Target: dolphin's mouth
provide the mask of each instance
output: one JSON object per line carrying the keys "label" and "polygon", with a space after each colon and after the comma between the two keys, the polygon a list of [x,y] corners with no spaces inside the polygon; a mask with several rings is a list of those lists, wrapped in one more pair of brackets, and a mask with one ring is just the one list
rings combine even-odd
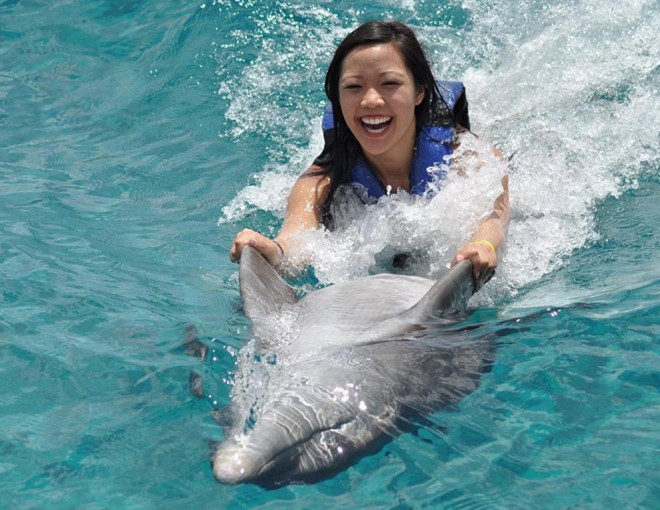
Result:
{"label": "dolphin's mouth", "polygon": [[337,462],[338,456],[347,455],[353,450],[349,440],[338,442],[334,451],[329,447],[327,438],[321,439],[322,435],[331,433],[336,438],[346,438],[339,430],[355,421],[354,417],[336,423],[328,427],[316,429],[312,434],[299,438],[263,462],[264,451],[252,446],[241,446],[235,443],[227,445],[224,449],[221,442],[213,456],[214,475],[218,481],[225,484],[254,483],[267,488],[292,483],[305,483],[307,479],[305,472],[323,470],[324,465],[328,471],[341,462]]}
{"label": "dolphin's mouth", "polygon": [[[261,485],[274,487],[291,483],[306,483],[309,477],[304,476],[305,472],[301,467],[307,457],[304,452],[312,444],[317,445],[321,441],[317,441],[323,434],[332,433],[338,437],[345,437],[338,431],[343,427],[352,423],[354,419],[340,422],[331,427],[316,430],[315,433],[292,444],[278,453],[260,468],[254,475],[254,481]],[[336,445],[332,458],[332,463],[327,462],[319,464],[326,464],[328,469],[337,465],[337,456],[346,456],[352,448],[348,440]],[[329,454],[329,450],[324,451],[315,446],[316,455]],[[321,466],[317,464],[315,471],[319,471]]]}

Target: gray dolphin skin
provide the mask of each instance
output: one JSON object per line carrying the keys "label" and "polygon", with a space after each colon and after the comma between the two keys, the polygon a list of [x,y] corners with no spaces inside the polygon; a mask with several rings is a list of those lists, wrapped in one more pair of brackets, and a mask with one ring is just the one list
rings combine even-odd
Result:
{"label": "gray dolphin skin", "polygon": [[[458,263],[438,282],[412,276],[382,274],[341,283],[311,292],[298,300],[294,291],[258,252],[248,247],[242,251],[239,273],[240,289],[245,313],[252,320],[255,339],[239,355],[231,405],[219,413],[226,422],[225,439],[212,452],[213,473],[217,480],[225,484],[254,483],[268,488],[293,483],[309,483],[328,477],[355,462],[363,455],[374,452],[400,433],[415,419],[457,402],[478,387],[481,374],[488,370],[493,356],[493,346],[472,340],[463,332],[454,328],[438,333],[438,324],[455,324],[456,311],[464,310],[474,290],[471,262]],[[433,335],[426,334],[429,321],[434,324]]]}

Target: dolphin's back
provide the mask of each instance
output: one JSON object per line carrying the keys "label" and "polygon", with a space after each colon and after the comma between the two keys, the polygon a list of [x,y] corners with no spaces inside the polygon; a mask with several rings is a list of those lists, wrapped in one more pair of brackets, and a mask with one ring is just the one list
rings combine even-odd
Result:
{"label": "dolphin's back", "polygon": [[[320,347],[332,344],[351,344],[398,337],[413,332],[420,323],[432,316],[439,317],[454,311],[464,311],[474,290],[474,284],[470,261],[463,261],[437,282],[414,276],[382,274],[340,283],[308,294],[299,303],[297,328],[299,342],[294,344],[293,348],[309,349],[310,344]],[[297,302],[295,292],[256,250],[246,246],[241,256],[240,275],[241,294],[246,314],[252,319],[257,337],[264,337],[261,333],[282,309]]]}
{"label": "dolphin's back", "polygon": [[373,337],[373,333],[378,329],[380,324],[414,307],[425,295],[433,285],[433,281],[412,276],[380,274],[353,281],[347,281],[310,293],[300,300],[299,337],[299,343],[304,344],[312,342],[317,346],[337,345],[341,344],[352,345]]}

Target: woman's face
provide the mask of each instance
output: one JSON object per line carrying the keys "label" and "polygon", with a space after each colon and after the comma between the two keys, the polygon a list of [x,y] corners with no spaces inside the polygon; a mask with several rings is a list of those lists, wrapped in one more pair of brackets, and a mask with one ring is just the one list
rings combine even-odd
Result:
{"label": "woman's face", "polygon": [[424,98],[423,89],[416,89],[412,74],[406,66],[399,52],[393,44],[376,44],[354,48],[345,58],[342,65],[339,82],[339,99],[343,116],[349,128],[367,155],[376,156],[386,156],[390,154],[400,154],[400,150],[412,150],[415,137],[415,108]]}

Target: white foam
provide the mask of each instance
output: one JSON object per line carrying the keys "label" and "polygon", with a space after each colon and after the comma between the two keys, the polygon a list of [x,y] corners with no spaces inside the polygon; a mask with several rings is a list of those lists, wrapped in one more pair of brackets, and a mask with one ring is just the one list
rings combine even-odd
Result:
{"label": "white foam", "polygon": [[491,212],[493,203],[502,190],[500,181],[506,170],[506,164],[492,156],[490,145],[468,134],[455,155],[457,159],[466,153],[479,153],[483,168],[467,167],[467,176],[453,172],[442,182],[442,187],[431,200],[402,192],[383,198],[376,204],[365,208],[350,189],[336,198],[344,214],[336,220],[341,226],[332,232],[323,230],[303,235],[308,258],[313,261],[316,275],[321,282],[328,283],[365,276],[371,273],[391,269],[391,257],[399,253],[425,254],[413,265],[414,273],[435,277],[445,271],[459,247],[467,240],[479,221]]}

